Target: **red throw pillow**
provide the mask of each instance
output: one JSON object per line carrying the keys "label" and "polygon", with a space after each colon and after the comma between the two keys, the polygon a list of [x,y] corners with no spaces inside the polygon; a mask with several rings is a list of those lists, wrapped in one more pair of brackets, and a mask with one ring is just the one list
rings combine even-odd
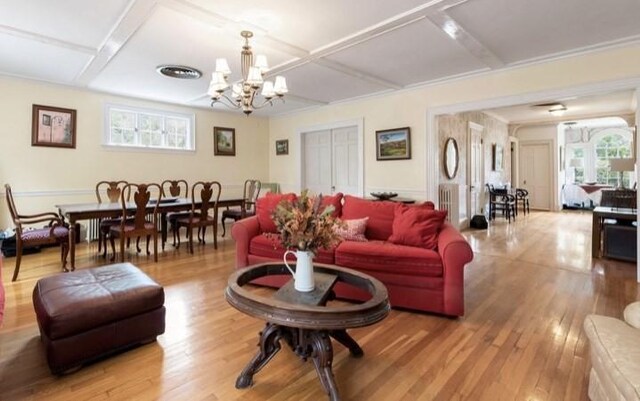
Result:
{"label": "red throw pillow", "polygon": [[343,228],[336,226],[335,231],[344,241],[366,242],[368,241],[364,234],[367,226],[368,217],[366,217],[361,219],[343,220],[345,227]]}
{"label": "red throw pillow", "polygon": [[343,193],[339,192],[332,196],[324,196],[323,195],[321,205],[324,206],[322,209],[323,210],[325,209],[323,208],[330,205],[334,207],[334,211],[332,213],[332,217],[340,217],[342,213],[342,203]]}
{"label": "red throw pillow", "polygon": [[401,204],[395,202],[366,200],[361,198],[345,195],[345,200],[342,209],[342,220],[348,220],[369,217],[365,234],[366,238],[376,240],[387,240],[392,233],[392,229],[395,211]]}
{"label": "red throw pillow", "polygon": [[281,194],[266,193],[264,197],[258,198],[256,202],[256,216],[257,216],[261,232],[272,233],[277,232],[277,228],[271,217],[271,215],[280,201],[285,200],[293,202],[297,199],[296,194],[293,193]]}
{"label": "red throw pillow", "polygon": [[410,207],[404,206],[396,209],[395,218],[393,224],[393,232],[387,241],[397,244],[418,247],[435,250],[437,247],[437,241],[438,233],[447,216],[447,211],[431,210],[421,207]]}

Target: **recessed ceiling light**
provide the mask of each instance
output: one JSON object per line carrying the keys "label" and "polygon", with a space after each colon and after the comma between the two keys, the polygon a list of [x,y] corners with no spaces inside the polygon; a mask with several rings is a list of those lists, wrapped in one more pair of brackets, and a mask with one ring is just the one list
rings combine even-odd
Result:
{"label": "recessed ceiling light", "polygon": [[173,78],[182,79],[199,79],[202,75],[201,71],[191,67],[179,65],[161,65],[156,68],[156,71],[162,75]]}
{"label": "recessed ceiling light", "polygon": [[562,104],[558,104],[553,106],[548,110],[553,116],[561,116],[566,112],[567,108]]}

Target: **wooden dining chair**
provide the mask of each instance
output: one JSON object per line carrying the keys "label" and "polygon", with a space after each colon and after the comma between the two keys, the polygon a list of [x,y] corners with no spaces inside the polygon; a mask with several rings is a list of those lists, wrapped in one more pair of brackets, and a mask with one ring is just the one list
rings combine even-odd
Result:
{"label": "wooden dining chair", "polygon": [[[61,259],[63,271],[67,271],[66,266],[69,249],[69,231],[60,216],[53,212],[28,215],[18,213],[13,197],[10,185],[6,183],[5,188],[6,200],[16,231],[16,263],[12,280],[16,282],[19,272],[24,247],[52,244],[59,244],[61,249]],[[25,226],[37,223],[48,223],[45,228],[30,229],[28,231]]]}
{"label": "wooden dining chair", "polygon": [[[215,181],[209,182],[203,182],[201,181],[194,184],[191,190],[192,206],[189,216],[180,218],[176,220],[175,230],[178,231],[177,240],[177,249],[180,245],[179,229],[184,226],[187,230],[187,234],[189,242],[189,250],[193,255],[193,228],[202,229],[202,244],[205,242],[206,227],[212,226],[214,235],[214,249],[217,249],[217,223],[218,219],[217,212],[217,204],[219,200],[221,189],[220,183]],[[198,195],[199,199],[195,196]]]}
{"label": "wooden dining chair", "polygon": [[491,185],[487,183],[487,188],[489,193],[490,211],[490,219],[494,220],[496,216],[496,212],[502,212],[502,215],[510,222],[512,218],[515,219],[516,215],[516,197],[508,192],[506,189],[496,189]]}
{"label": "wooden dining chair", "polygon": [[517,216],[518,206],[520,203],[522,206],[523,214],[525,214],[530,213],[529,204],[529,193],[526,189],[520,188],[516,188],[516,214]]}
{"label": "wooden dining chair", "polygon": [[[158,244],[158,231],[157,227],[158,217],[158,206],[162,198],[162,188],[158,183],[144,184],[133,184],[129,183],[124,187],[120,197],[123,213],[119,225],[111,226],[109,236],[113,253],[112,260],[115,260],[115,238],[119,238],[120,246],[120,261],[124,262],[125,239],[146,237],[146,246],[147,254],[150,255],[149,245],[151,237],[153,238],[154,250],[154,261],[157,262]],[[128,218],[127,204],[129,203],[127,197],[127,193],[132,193],[135,209],[133,217]],[[154,199],[154,206],[150,214],[151,218],[149,220],[147,209],[151,199]]]}
{"label": "wooden dining chair", "polygon": [[[123,188],[128,184],[127,181],[122,180],[118,181],[101,181],[96,184],[95,190],[98,203],[115,203],[119,202]],[[111,219],[102,219],[99,221],[98,244],[98,254],[103,250],[103,257],[106,257],[107,251],[107,239],[111,227],[120,224],[120,218],[115,218]],[[129,201],[129,194],[127,194],[127,201]]]}
{"label": "wooden dining chair", "polygon": [[223,211],[221,221],[223,230],[222,237],[224,237],[226,233],[225,222],[226,219],[232,219],[235,221],[255,215],[255,205],[261,189],[261,181],[250,179],[245,181],[243,193],[243,203],[240,209],[231,209],[228,207]]}
{"label": "wooden dining chair", "polygon": [[[189,186],[186,180],[182,179],[177,180],[166,180],[161,183],[163,194],[163,198],[172,197],[182,197],[186,198],[189,197]],[[176,246],[176,239],[174,227],[175,225],[175,221],[179,218],[189,216],[189,212],[174,212],[166,214],[166,219],[170,227],[173,234],[173,246]],[[167,238],[162,238],[162,250],[164,250]]]}

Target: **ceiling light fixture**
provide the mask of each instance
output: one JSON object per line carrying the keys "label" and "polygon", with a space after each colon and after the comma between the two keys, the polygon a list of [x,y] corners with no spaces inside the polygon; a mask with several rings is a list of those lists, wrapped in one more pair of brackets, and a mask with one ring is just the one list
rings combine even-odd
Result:
{"label": "ceiling light fixture", "polygon": [[[254,34],[249,31],[242,31],[241,35],[245,41],[241,54],[242,80],[230,86],[227,80],[231,72],[226,58],[216,58],[216,69],[213,73],[208,92],[212,99],[211,106],[219,102],[231,108],[241,109],[247,115],[251,114],[255,109],[259,109],[267,105],[273,105],[273,100],[278,99],[283,100],[283,96],[288,92],[285,77],[276,75],[275,82],[263,80],[264,76],[269,69],[266,55],[256,55],[255,64],[249,40]],[[264,100],[260,105],[253,105],[256,95],[261,87]],[[231,97],[223,93],[231,87]]]}
{"label": "ceiling light fixture", "polygon": [[548,110],[553,116],[559,117],[562,116],[566,112],[567,108],[565,105],[561,104],[558,104],[553,106]]}

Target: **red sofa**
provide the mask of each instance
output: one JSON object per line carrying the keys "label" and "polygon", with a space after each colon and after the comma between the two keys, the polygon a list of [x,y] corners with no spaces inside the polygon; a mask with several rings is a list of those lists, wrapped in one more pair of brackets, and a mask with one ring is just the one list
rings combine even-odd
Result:
{"label": "red sofa", "polygon": [[[369,217],[365,234],[369,242],[344,241],[331,250],[320,250],[313,260],[318,263],[333,264],[361,271],[382,281],[388,288],[391,306],[454,316],[462,316],[464,312],[464,266],[474,258],[469,245],[456,229],[444,221],[437,234],[437,246],[435,250],[397,244],[387,241],[392,233],[396,209],[404,206],[398,203],[370,201],[345,195],[343,204],[337,203],[336,214],[344,220]],[[277,243],[267,237],[261,228],[266,226],[264,218],[280,199],[273,198],[258,205],[257,215],[237,222],[232,226],[232,236],[236,242],[236,267],[240,268],[274,260],[282,260],[285,250]],[[347,286],[335,288],[340,298],[362,300],[364,295]],[[279,276],[264,280],[259,283],[274,286],[282,285],[291,277]],[[433,208],[433,204],[429,202],[425,206]],[[266,227],[268,232],[274,227]]]}

